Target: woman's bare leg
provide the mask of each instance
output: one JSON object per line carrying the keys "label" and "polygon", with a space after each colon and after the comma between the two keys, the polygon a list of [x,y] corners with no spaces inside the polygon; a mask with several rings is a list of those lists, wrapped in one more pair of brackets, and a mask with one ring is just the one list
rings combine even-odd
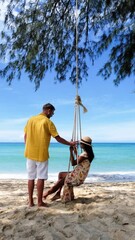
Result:
{"label": "woman's bare leg", "polygon": [[55,195],[52,199],[53,200],[55,200],[59,198],[60,198],[60,196],[61,190],[64,184],[64,181],[67,174],[67,172],[60,172],[58,176],[58,180],[48,191],[44,193],[43,197],[46,198],[47,198],[47,196],[53,193],[58,192],[56,194],[56,198],[54,199]]}

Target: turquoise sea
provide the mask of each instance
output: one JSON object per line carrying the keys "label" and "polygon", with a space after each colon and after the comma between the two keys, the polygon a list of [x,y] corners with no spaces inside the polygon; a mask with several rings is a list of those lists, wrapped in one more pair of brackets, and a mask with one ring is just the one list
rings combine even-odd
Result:
{"label": "turquoise sea", "polygon": [[[89,174],[87,178],[86,182],[100,182],[107,181],[105,182],[116,181],[135,181],[135,143],[93,143],[93,147],[95,158],[92,163]],[[27,175],[25,163],[26,163],[26,159],[24,157],[24,143],[9,143],[0,143],[0,179],[8,179],[6,178],[15,179],[27,179]],[[69,162],[69,147],[58,143],[51,143],[50,145],[49,174],[48,181],[56,180],[59,171],[67,171]]]}

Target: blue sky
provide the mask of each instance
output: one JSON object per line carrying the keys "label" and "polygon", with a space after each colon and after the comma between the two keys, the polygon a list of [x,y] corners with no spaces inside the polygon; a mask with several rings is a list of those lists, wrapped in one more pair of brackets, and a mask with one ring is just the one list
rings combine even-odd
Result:
{"label": "blue sky", "polygon": [[[16,78],[10,87],[8,85],[4,79],[0,79],[0,142],[11,141],[9,142],[23,141],[23,130],[28,118],[41,112],[44,104],[48,102],[52,103],[56,108],[55,114],[52,118],[52,120],[55,124],[60,135],[61,136],[69,140],[71,139],[73,127],[74,115],[74,104],[76,93],[76,87],[70,83],[67,75],[67,82],[54,84],[54,73],[47,73],[45,78],[41,83],[40,89],[35,92],[35,88],[34,83],[30,82],[27,75],[22,75],[22,78],[19,82]],[[135,93],[132,92],[135,90],[135,85],[133,77],[126,79],[117,87],[113,85],[113,75],[109,80],[105,81],[100,77],[95,75],[102,65],[104,61],[104,56],[96,61],[94,66],[90,65],[88,81],[84,80],[79,90],[79,94],[88,111],[87,113],[83,113],[81,108],[82,135],[90,135],[94,142],[135,142]],[[1,16],[0,23],[2,23],[2,14]]]}

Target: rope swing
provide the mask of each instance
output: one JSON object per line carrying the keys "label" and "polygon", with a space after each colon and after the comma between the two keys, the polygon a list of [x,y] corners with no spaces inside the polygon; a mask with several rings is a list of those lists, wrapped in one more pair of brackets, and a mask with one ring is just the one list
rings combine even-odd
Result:
{"label": "rope swing", "polygon": [[[86,111],[87,113],[87,111],[86,107],[82,104],[81,98],[78,94],[78,18],[79,14],[78,5],[78,1],[76,0],[76,7],[75,14],[76,30],[76,95],[75,99],[74,116],[74,121],[73,125],[72,140],[75,141],[79,141],[82,137],[81,121],[80,108],[81,106],[83,109],[84,114]],[[68,172],[70,169],[70,160],[69,163]]]}

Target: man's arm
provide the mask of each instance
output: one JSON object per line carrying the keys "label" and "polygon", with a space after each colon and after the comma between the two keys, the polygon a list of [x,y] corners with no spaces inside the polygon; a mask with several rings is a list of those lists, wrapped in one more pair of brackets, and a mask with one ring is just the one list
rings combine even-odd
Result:
{"label": "man's arm", "polygon": [[77,141],[70,141],[70,142],[63,138],[58,135],[58,136],[55,137],[55,138],[58,142],[66,145],[73,146],[77,144]]}
{"label": "man's arm", "polygon": [[26,143],[26,132],[24,135],[24,143]]}

